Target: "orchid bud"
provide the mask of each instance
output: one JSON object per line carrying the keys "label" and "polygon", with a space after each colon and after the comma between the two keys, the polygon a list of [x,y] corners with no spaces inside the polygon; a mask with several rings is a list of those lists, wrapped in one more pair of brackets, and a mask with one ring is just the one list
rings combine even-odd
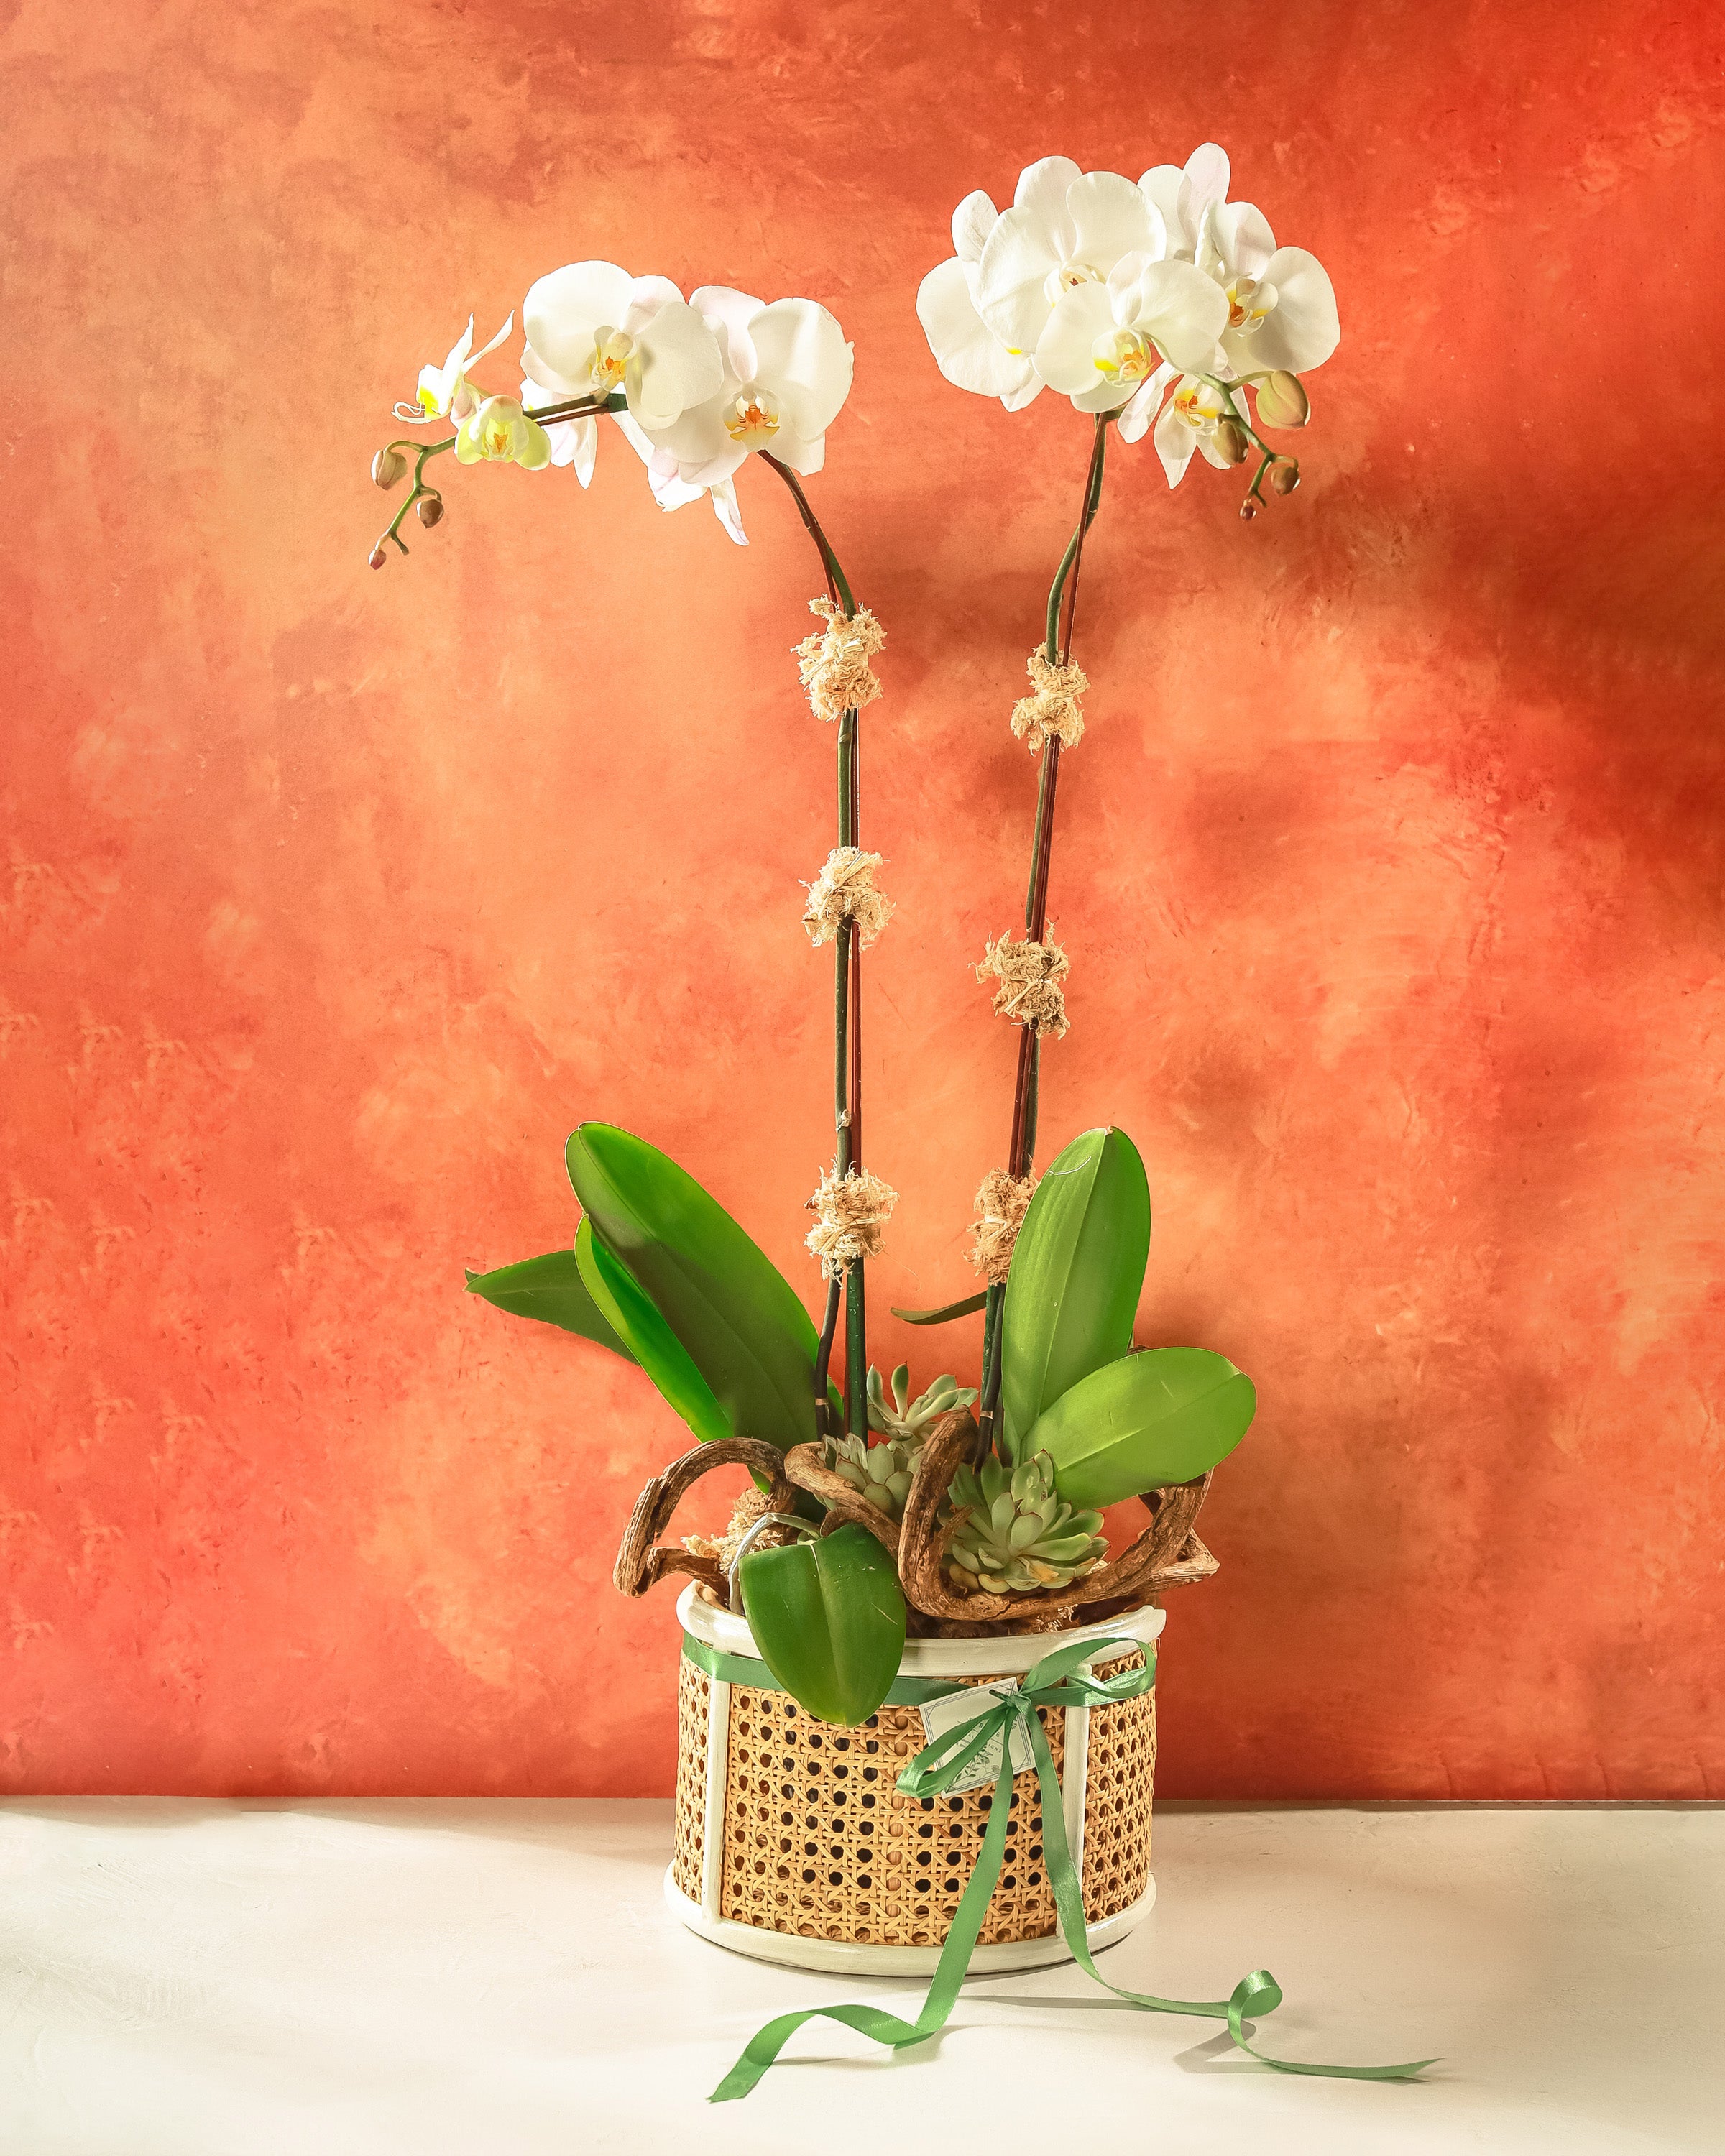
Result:
{"label": "orchid bud", "polygon": [[1298,377],[1287,370],[1276,370],[1257,383],[1257,413],[1261,424],[1281,429],[1291,429],[1304,426],[1310,416],[1309,398]]}
{"label": "orchid bud", "polygon": [[1269,475],[1271,485],[1280,495],[1287,496],[1295,491],[1299,484],[1299,472],[1297,465],[1292,462],[1279,460],[1272,467]]}
{"label": "orchid bud", "polygon": [[1214,447],[1224,464],[1230,467],[1242,463],[1247,454],[1247,439],[1244,430],[1235,419],[1224,417],[1219,421],[1212,439]]}
{"label": "orchid bud", "polygon": [[417,503],[416,512],[423,526],[429,529],[435,526],[442,519],[444,514],[444,506],[441,495],[434,490],[427,490]]}
{"label": "orchid bud", "polygon": [[386,563],[388,557],[382,547],[380,543],[372,551],[369,558],[369,566],[375,570],[382,568]]}
{"label": "orchid bud", "polygon": [[378,450],[373,459],[371,475],[373,485],[386,491],[392,488],[400,480],[405,471],[405,459],[399,452],[391,447]]}
{"label": "orchid bud", "polygon": [[1243,521],[1250,521],[1258,515],[1260,504],[1256,498],[1250,495],[1242,503],[1240,514]]}

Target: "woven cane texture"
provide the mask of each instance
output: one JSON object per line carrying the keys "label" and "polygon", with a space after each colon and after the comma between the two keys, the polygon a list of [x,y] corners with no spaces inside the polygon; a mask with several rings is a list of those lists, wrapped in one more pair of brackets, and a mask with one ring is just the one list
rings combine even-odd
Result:
{"label": "woven cane texture", "polygon": [[1128,1907],[1143,1894],[1149,1883],[1152,1853],[1152,1794],[1157,1752],[1154,1690],[1139,1697],[1089,1711],[1082,1887],[1087,1920],[1094,1924]]}
{"label": "woven cane texture", "polygon": [[[922,1718],[912,1707],[883,1707],[863,1726],[849,1731],[817,1722],[784,1693],[735,1686],[732,1690],[720,1915],[761,1929],[868,1944],[937,1946],[944,1942],[980,1846],[993,1797],[992,1789],[922,1800],[899,1793],[896,1777],[923,1744]],[[979,1935],[984,1943],[1046,1938],[1056,1930],[1056,1913],[1043,1861],[1040,1803],[1034,1773],[1017,1777],[1010,1799],[1013,1817],[1002,1873]],[[1144,1748],[1111,1736],[1103,1799],[1109,1807],[1111,1850],[1100,1874],[1111,1892],[1115,1880],[1148,1878],[1148,1783],[1136,1809],[1126,1800],[1126,1776],[1148,1763]],[[1064,1769],[1064,1712],[1040,1712],[1057,1773]],[[685,1712],[680,1717],[682,1745],[697,1750],[704,1774],[705,1722]],[[683,1786],[687,1762],[680,1759],[678,1861],[684,1861]],[[1142,1666],[1137,1652],[1104,1666],[1104,1674]],[[1128,1840],[1134,1820],[1144,1845],[1135,1861]],[[699,1859],[686,1892],[699,1898]],[[1095,1711],[1091,1730],[1119,1709]],[[981,1676],[953,1681],[957,1686],[988,1682]]]}
{"label": "woven cane texture", "polygon": [[672,1876],[681,1893],[698,1904],[702,1897],[710,1681],[706,1674],[685,1657],[680,1659],[678,1699],[679,1750],[675,1794],[675,1835]]}

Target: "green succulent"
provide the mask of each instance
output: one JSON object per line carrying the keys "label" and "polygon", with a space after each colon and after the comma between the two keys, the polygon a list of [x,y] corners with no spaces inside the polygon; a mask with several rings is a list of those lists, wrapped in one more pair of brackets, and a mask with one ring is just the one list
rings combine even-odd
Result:
{"label": "green succulent", "polygon": [[895,1521],[901,1520],[918,1447],[909,1440],[889,1440],[872,1445],[859,1435],[848,1435],[823,1442],[822,1464],[839,1476],[873,1506]]}
{"label": "green succulent", "polygon": [[910,1396],[908,1365],[901,1363],[892,1373],[891,1404],[880,1373],[871,1366],[867,1378],[868,1421],[870,1430],[891,1438],[920,1444],[935,1421],[952,1410],[971,1405],[978,1397],[976,1389],[959,1389],[955,1377],[942,1373],[914,1402]]}
{"label": "green succulent", "polygon": [[996,1594],[1061,1587],[1096,1569],[1106,1558],[1099,1512],[1076,1512],[1055,1492],[1053,1462],[1045,1451],[1012,1470],[991,1458],[979,1470],[967,1465],[958,1470],[948,1488],[948,1512],[963,1510],[968,1513],[957,1531],[947,1561],[949,1579],[961,1592],[981,1589]]}

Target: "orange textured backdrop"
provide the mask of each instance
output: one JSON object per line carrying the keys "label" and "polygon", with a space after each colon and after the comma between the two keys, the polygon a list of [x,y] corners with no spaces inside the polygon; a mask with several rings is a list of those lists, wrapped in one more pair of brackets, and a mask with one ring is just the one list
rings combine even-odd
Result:
{"label": "orange textured backdrop", "polygon": [[[957,198],[1055,150],[1130,174],[1219,136],[1245,195],[1332,270],[1345,341],[1316,380],[1302,491],[1245,528],[1235,484],[1199,465],[1171,496],[1147,444],[1114,456],[1079,625],[1091,732],[1064,777],[1052,911],[1074,957],[1071,1036],[1048,1055],[1044,1138],[1116,1120],[1142,1146],[1158,1215],[1139,1337],[1220,1346],[1255,1374],[1262,1410],[1205,1511],[1220,1578],[1170,1604],[1162,1786],[1171,1794],[1695,1797],[1725,1788],[1721,1666],[1722,766],[1717,475],[1706,417],[1719,403],[1722,59],[1712,10],[1640,4],[1068,8],[910,5],[94,5],[28,0],[7,10],[8,313],[4,1315],[0,1779],[13,1790],[663,1793],[674,1755],[671,1599],[625,1605],[607,1577],[629,1502],[683,1434],[643,1380],[596,1349],[464,1297],[460,1274],[568,1241],[562,1138],[584,1116],[620,1121],[685,1161],[814,1296],[801,1209],[829,1142],[829,961],[805,946],[798,891],[829,844],[831,739],[802,705],[787,646],[807,628],[813,559],[771,475],[745,475],[746,553],[699,506],[665,517],[614,430],[588,496],[567,473],[451,472],[446,524],[377,577],[367,465],[389,408],[473,308],[485,336],[542,270],[580,256],[829,303],[857,344],[856,382],[815,491],[858,588],[891,629],[865,755],[865,828],[901,909],[869,977],[869,1153],[903,1196],[875,1305],[959,1293],[969,1197],[1004,1147],[1013,1042],[966,968],[1020,903],[1033,771],[1005,726],[1080,485],[1088,424],[1050,396],[1015,418],[941,382],[911,311]],[[928,1338],[886,1327],[876,1353],[930,1369]]]}

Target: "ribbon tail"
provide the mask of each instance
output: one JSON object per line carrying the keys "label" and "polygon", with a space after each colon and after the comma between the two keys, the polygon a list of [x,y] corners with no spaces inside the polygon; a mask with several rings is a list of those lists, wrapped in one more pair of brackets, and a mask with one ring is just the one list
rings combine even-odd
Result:
{"label": "ribbon tail", "polygon": [[1279,2071],[1315,2077],[1375,2081],[1404,2080],[1413,2078],[1438,2061],[1432,2059],[1384,2066],[1351,2066],[1280,2060],[1262,2052],[1246,2039],[1240,2025],[1245,2020],[1271,2011],[1283,2001],[1280,1987],[1267,1970],[1258,1970],[1242,1979],[1227,2005],[1227,2019],[1234,2044],[1259,2061]]}
{"label": "ribbon tail", "polygon": [[[925,2002],[914,2025],[879,2010],[860,2005],[814,2009],[779,2017],[757,2032],[708,2101],[716,2102],[745,2097],[776,2061],[786,2041],[807,2021],[824,2015],[896,2050],[925,2041],[944,2026],[957,1997],[1001,1870],[1007,1835],[1012,1784],[1010,1725],[1014,1710],[1009,1706],[989,1717],[1001,1726],[1001,1767],[993,1789],[988,1823],[975,1865],[959,1902]],[[1040,1732],[1034,1710],[1027,1718]]]}
{"label": "ribbon tail", "polygon": [[721,2102],[746,2097],[776,2061],[786,2041],[807,2022],[824,2016],[841,2023],[886,2046],[898,2048],[920,2040],[924,2032],[886,2011],[857,2005],[801,2010],[780,2016],[763,2026],[749,2041],[737,2061],[709,2097],[710,2102]]}
{"label": "ribbon tail", "polygon": [[1235,2045],[1250,2056],[1276,2071],[1327,2078],[1380,2081],[1409,2079],[1435,2061],[1429,2060],[1388,2066],[1358,2067],[1307,2063],[1275,2059],[1258,2051],[1245,2036],[1242,2023],[1249,2015],[1266,2015],[1283,2002],[1281,1989],[1267,1971],[1260,1970],[1242,1979],[1227,2001],[1184,2001],[1137,1994],[1112,1984],[1099,1973],[1088,1948],[1081,1889],[1065,1839],[1060,1787],[1040,1721],[1032,1716],[1029,1727],[1042,1803],[1045,1861],[1065,1940],[1076,1962],[1094,1981],[1128,2003],[1148,2010],[1226,2020]]}

